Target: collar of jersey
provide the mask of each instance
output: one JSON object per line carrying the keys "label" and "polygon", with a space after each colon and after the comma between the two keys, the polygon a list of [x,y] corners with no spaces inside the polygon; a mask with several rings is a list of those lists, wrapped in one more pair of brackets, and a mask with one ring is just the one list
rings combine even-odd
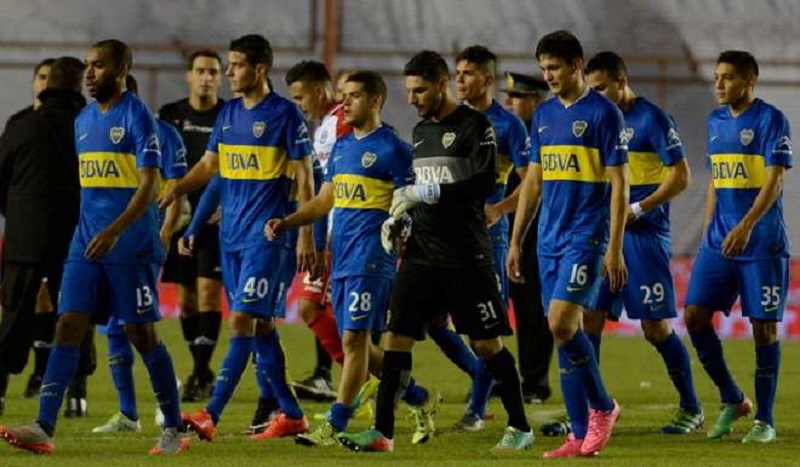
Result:
{"label": "collar of jersey", "polygon": [[580,102],[583,99],[590,93],[591,89],[587,86],[586,86],[584,91],[573,103],[566,105],[561,102],[557,97],[559,103],[564,109],[568,109],[573,106]]}

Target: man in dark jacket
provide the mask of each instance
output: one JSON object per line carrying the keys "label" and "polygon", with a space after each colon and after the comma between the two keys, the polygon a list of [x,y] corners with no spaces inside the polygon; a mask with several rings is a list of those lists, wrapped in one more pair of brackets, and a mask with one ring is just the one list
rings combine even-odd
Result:
{"label": "man in dark jacket", "polygon": [[58,296],[63,264],[78,217],[80,196],[78,161],[74,146],[73,121],[86,102],[81,93],[83,63],[74,57],[61,57],[52,64],[47,88],[38,95],[43,104],[38,109],[10,122],[0,140],[0,207],[7,220],[2,275],[2,313],[0,317],[0,410],[3,405],[8,374],[17,374],[24,368],[34,336],[34,307],[41,284],[46,282],[49,295],[54,298]]}

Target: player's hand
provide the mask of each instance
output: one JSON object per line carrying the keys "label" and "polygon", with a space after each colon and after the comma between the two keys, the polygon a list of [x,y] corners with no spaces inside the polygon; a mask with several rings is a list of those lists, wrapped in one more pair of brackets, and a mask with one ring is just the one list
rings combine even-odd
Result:
{"label": "player's hand", "polygon": [[488,203],[484,208],[485,215],[486,219],[486,227],[489,228],[491,227],[501,220],[504,214],[501,208],[500,208],[495,204],[490,205]]}
{"label": "player's hand", "polygon": [[314,262],[314,266],[309,272],[309,279],[313,281],[322,278],[326,274],[327,270],[326,252],[323,250],[321,251],[317,250],[314,254],[315,259]]}
{"label": "player's hand", "polygon": [[389,218],[384,221],[381,228],[381,244],[384,250],[389,254],[394,254],[398,256],[402,256],[406,240],[410,237],[412,222],[410,215],[405,212],[399,219]]}
{"label": "player's hand", "polygon": [[178,251],[180,255],[185,256],[192,256],[193,248],[194,248],[195,236],[190,234],[188,237],[181,236],[178,240]]}
{"label": "player's hand", "polygon": [[315,249],[310,226],[302,227],[298,238],[296,250],[297,258],[297,269],[301,272],[308,272],[313,275],[316,262]]}
{"label": "player's hand", "polygon": [[218,207],[211,216],[206,222],[207,224],[212,225],[217,224],[220,222],[222,214],[221,213],[221,208]]}
{"label": "player's hand", "polygon": [[267,221],[264,228],[264,233],[267,239],[271,241],[275,241],[279,237],[286,231],[285,223],[283,219],[274,218]]}
{"label": "player's hand", "polygon": [[507,256],[505,265],[508,278],[513,282],[518,283],[525,283],[525,279],[521,271],[521,267],[520,263],[521,259],[521,251],[519,246],[510,245]]}
{"label": "player's hand", "polygon": [[92,238],[84,253],[85,258],[91,260],[96,260],[107,254],[115,245],[119,239],[120,233],[119,233],[107,228],[101,231]]}
{"label": "player's hand", "polygon": [[177,184],[168,184],[164,192],[161,196],[158,201],[158,205],[159,209],[163,210],[170,206],[178,197],[176,188]]}
{"label": "player's hand", "polygon": [[432,183],[433,184],[410,185],[396,189],[393,194],[393,197],[389,212],[390,216],[396,219],[400,218],[402,214],[421,203],[434,204],[438,201],[440,194],[440,188],[438,184]]}
{"label": "player's hand", "polygon": [[619,251],[612,251],[610,248],[606,253],[603,264],[602,271],[602,277],[608,277],[611,291],[614,292],[618,292],[622,290],[626,282],[627,282],[628,274],[621,248]]}
{"label": "player's hand", "polygon": [[738,224],[728,233],[723,241],[721,249],[724,256],[727,257],[733,257],[741,254],[746,248],[749,242],[751,236],[752,230],[740,224]]}
{"label": "player's hand", "polygon": [[638,218],[629,206],[627,209],[625,225],[628,226],[635,222]]}

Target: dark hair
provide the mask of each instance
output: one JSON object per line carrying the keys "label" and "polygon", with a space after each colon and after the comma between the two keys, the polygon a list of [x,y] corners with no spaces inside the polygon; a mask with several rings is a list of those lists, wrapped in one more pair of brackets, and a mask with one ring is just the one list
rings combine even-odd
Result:
{"label": "dark hair", "polygon": [[120,66],[127,66],[129,70],[133,66],[132,52],[128,45],[121,41],[116,39],[108,39],[97,42],[91,48],[103,49],[109,52],[115,65]]}
{"label": "dark hair", "polygon": [[387,93],[387,87],[385,81],[379,73],[371,71],[359,71],[352,74],[347,78],[346,82],[359,83],[363,85],[365,93],[370,97],[381,97],[381,106],[386,103]]}
{"label": "dark hair", "polygon": [[320,62],[311,60],[304,60],[293,66],[287,73],[285,79],[286,86],[290,86],[294,82],[321,84],[328,83],[332,80],[330,74],[324,64]]}
{"label": "dark hair", "polygon": [[757,78],[759,74],[759,67],[753,55],[747,51],[731,50],[721,52],[716,63],[724,63],[733,65],[737,72],[747,78],[751,76]]}
{"label": "dark hair", "polygon": [[435,51],[425,50],[415,55],[405,66],[404,71],[404,76],[418,76],[431,83],[435,83],[442,79],[446,79],[450,76],[448,65],[442,56]]}
{"label": "dark hair", "polygon": [[462,50],[456,57],[456,64],[464,60],[477,66],[485,73],[493,76],[496,75],[497,56],[486,47],[479,45],[473,45]]}
{"label": "dark hair", "polygon": [[240,37],[231,41],[228,49],[233,52],[238,52],[244,54],[248,62],[254,66],[260,64],[266,65],[268,70],[272,68],[273,60],[273,51],[270,42],[263,36],[256,34],[248,34]]}
{"label": "dark hair", "polygon": [[588,74],[599,71],[605,71],[612,80],[618,80],[622,77],[627,78],[628,74],[627,68],[623,59],[616,53],[612,51],[602,51],[593,56],[588,62],[584,69],[584,73]]}
{"label": "dark hair", "polygon": [[46,58],[37,64],[34,70],[33,76],[35,77],[39,72],[42,67],[47,66],[52,66],[56,59],[54,58]]}
{"label": "dark hair", "polygon": [[129,74],[127,75],[126,76],[126,86],[127,90],[138,96],[139,95],[139,91],[138,82],[135,78],[135,77],[130,74]]}
{"label": "dark hair", "polygon": [[47,82],[47,88],[69,90],[79,92],[81,91],[83,79],[83,73],[85,69],[85,65],[80,59],[69,56],[64,56],[53,60],[50,64],[51,68]]}
{"label": "dark hair", "polygon": [[221,66],[222,60],[219,54],[215,51],[211,49],[199,49],[190,53],[187,58],[186,65],[187,70],[191,71],[193,68],[195,60],[199,57],[205,57],[215,59]]}
{"label": "dark hair", "polygon": [[569,64],[573,64],[578,59],[583,59],[583,50],[580,41],[571,33],[565,30],[560,30],[548,34],[541,38],[538,43],[536,49],[535,54],[537,61],[543,55],[549,55],[557,58],[561,58]]}

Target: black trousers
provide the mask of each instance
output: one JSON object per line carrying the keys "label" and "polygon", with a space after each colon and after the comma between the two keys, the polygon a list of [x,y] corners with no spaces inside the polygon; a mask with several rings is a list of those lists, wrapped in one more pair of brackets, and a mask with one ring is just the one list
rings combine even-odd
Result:
{"label": "black trousers", "polygon": [[509,293],[513,303],[517,326],[518,358],[523,390],[525,392],[536,392],[550,387],[548,377],[554,342],[549,327],[542,302],[541,287],[539,279],[538,258],[536,253],[538,216],[531,224],[523,239],[522,246],[521,267],[525,283],[521,284],[509,282]]}

